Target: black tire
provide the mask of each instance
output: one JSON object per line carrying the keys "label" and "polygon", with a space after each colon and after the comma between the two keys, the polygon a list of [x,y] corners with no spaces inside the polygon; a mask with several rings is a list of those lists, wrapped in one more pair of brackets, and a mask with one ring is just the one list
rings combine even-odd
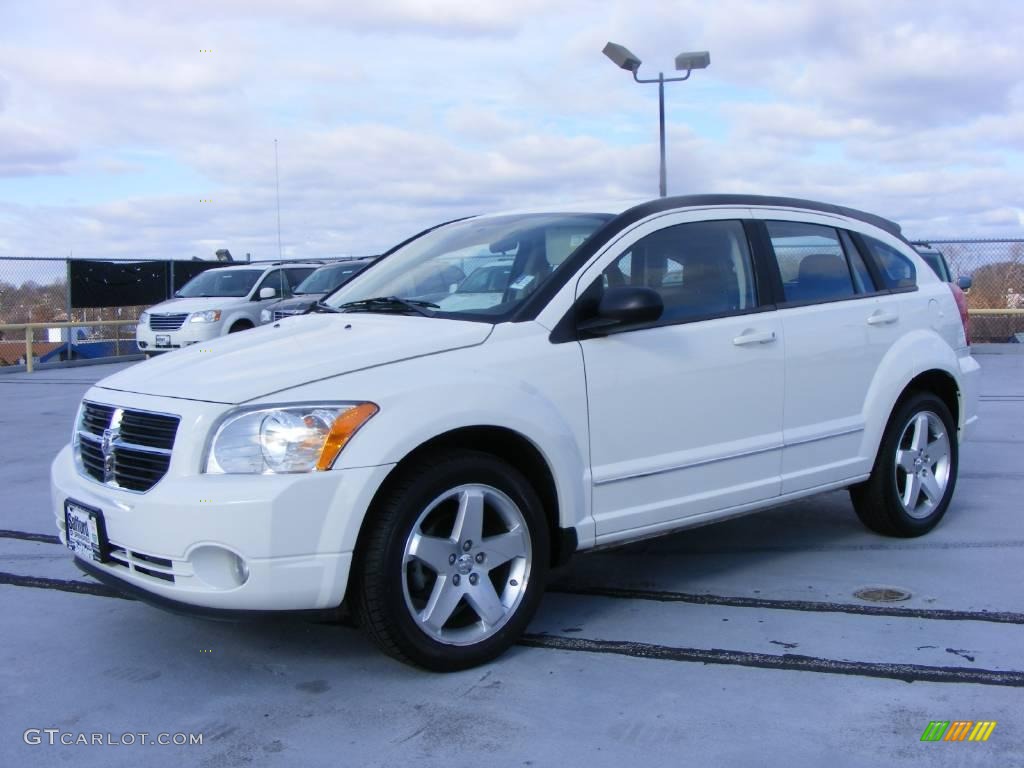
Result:
{"label": "black tire", "polygon": [[[426,459],[404,471],[375,503],[362,536],[353,567],[352,601],[360,624],[382,651],[401,661],[435,671],[446,672],[469,668],[491,661],[508,649],[519,637],[535,613],[545,588],[550,558],[550,540],[544,509],[533,487],[517,469],[490,454],[468,450],[456,450]],[[505,610],[504,623],[495,622],[492,635],[464,645],[455,645],[439,640],[420,627],[407,600],[407,585],[413,583],[405,556],[407,541],[433,502],[458,488],[472,484],[496,489],[516,506],[529,535],[529,557],[514,561],[528,569],[517,599]],[[450,619],[464,617],[481,619],[479,624],[469,622],[469,632],[486,625],[465,597],[460,599]],[[518,582],[500,574],[501,566],[490,572],[479,565],[484,579],[496,580],[496,593]],[[453,564],[446,578],[460,583]],[[434,579],[434,587],[441,578],[421,566],[421,571]],[[467,590],[470,576],[465,576],[462,589]],[[477,580],[472,584],[484,584],[473,565]],[[483,532],[480,544],[483,549],[488,533]],[[495,511],[484,511],[485,518],[494,517]]]}
{"label": "black tire", "polygon": [[253,328],[253,324],[247,321],[237,321],[229,329],[228,333],[235,333]]}
{"label": "black tire", "polygon": [[[916,537],[931,531],[944,516],[954,492],[958,470],[958,435],[954,420],[946,404],[938,397],[928,392],[914,392],[900,401],[891,416],[882,438],[871,475],[868,480],[850,488],[850,494],[856,513],[867,528],[884,535],[902,537]],[[936,416],[941,423],[948,441],[948,464],[945,471],[947,477],[938,502],[927,498],[923,503],[931,505],[916,516],[909,513],[901,498],[901,488],[905,491],[910,477],[896,468],[897,452],[901,450],[901,438],[907,446],[908,429],[912,430],[915,418],[923,414]],[[920,471],[926,476],[930,472],[935,479],[937,472],[925,461]]]}

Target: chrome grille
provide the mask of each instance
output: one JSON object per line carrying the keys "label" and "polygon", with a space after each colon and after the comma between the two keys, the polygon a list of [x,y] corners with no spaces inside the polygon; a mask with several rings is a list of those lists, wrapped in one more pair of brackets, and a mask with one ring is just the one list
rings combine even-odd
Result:
{"label": "chrome grille", "polygon": [[180,419],[176,416],[84,402],[76,434],[75,444],[82,472],[93,479],[108,486],[139,492],[148,491],[167,473],[177,429]]}
{"label": "chrome grille", "polygon": [[302,310],[274,310],[273,317],[274,321],[278,321],[286,317],[298,315],[302,314]]}
{"label": "chrome grille", "polygon": [[178,313],[176,314],[150,314],[149,319],[149,326],[151,330],[158,331],[171,331],[179,329],[184,323],[189,313]]}

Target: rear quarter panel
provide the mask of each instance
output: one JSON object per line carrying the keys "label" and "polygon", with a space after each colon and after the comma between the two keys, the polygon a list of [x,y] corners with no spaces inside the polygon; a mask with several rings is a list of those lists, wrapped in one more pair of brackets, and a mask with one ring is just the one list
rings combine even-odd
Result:
{"label": "rear quarter panel", "polygon": [[900,295],[900,336],[890,348],[879,365],[865,398],[866,423],[861,452],[868,468],[873,461],[889,418],[899,398],[910,382],[921,373],[932,370],[944,371],[956,381],[961,403],[958,427],[962,435],[972,395],[969,381],[965,381],[961,365],[963,333],[955,303],[947,285],[938,280],[922,261],[917,268],[926,270],[932,279],[922,282],[918,290]]}

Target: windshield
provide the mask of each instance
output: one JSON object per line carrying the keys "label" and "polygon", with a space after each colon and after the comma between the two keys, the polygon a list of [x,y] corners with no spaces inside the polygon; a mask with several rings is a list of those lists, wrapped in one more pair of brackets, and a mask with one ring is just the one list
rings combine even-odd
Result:
{"label": "windshield", "polygon": [[[578,246],[613,216],[600,214],[529,214],[522,215],[468,219],[443,226],[412,241],[352,280],[326,299],[326,305],[337,308],[347,303],[382,297],[393,297],[437,304],[439,308],[429,310],[432,316],[495,322],[509,317],[526,298],[538,289]],[[465,291],[460,286],[467,277],[475,278],[477,271],[497,263],[501,266],[478,278],[487,285],[476,301],[443,301],[452,293]]]}
{"label": "windshield", "polygon": [[457,292],[503,292],[508,285],[512,267],[511,263],[504,265],[482,267],[475,270],[457,287]]}
{"label": "windshield", "polygon": [[293,294],[324,294],[334,290],[368,265],[364,263],[346,263],[321,267],[304,279],[294,290]]}
{"label": "windshield", "polygon": [[242,297],[247,295],[263,272],[263,270],[254,269],[252,270],[210,270],[197,275],[176,293],[177,297],[185,298],[204,297]]}

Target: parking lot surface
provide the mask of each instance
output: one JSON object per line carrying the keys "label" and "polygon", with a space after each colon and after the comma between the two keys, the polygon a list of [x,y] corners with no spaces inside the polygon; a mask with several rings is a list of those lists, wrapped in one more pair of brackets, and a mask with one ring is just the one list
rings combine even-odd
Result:
{"label": "parking lot surface", "polygon": [[[1024,765],[1024,516],[1024,356],[1011,344],[976,349],[983,373],[980,428],[962,450],[960,479],[950,511],[935,532],[916,540],[884,539],[862,528],[844,491],[809,498],[742,519],[579,557],[556,575],[524,642],[493,664],[458,674],[440,675],[414,670],[382,656],[353,628],[291,620],[254,624],[219,623],[177,616],[117,596],[79,573],[56,540],[48,495],[48,463],[67,440],[78,401],[89,385],[119,366],[96,366],[0,376],[3,415],[0,419],[0,616],[0,765],[404,766],[413,764],[454,766],[647,765],[786,766]],[[60,729],[60,733],[111,734],[106,740],[125,741],[124,734],[203,734],[202,745],[79,745],[25,744],[25,729]],[[923,730],[935,721],[996,721],[988,741],[921,742]],[[864,587],[890,587],[910,593],[905,601],[872,603],[853,594]]]}

